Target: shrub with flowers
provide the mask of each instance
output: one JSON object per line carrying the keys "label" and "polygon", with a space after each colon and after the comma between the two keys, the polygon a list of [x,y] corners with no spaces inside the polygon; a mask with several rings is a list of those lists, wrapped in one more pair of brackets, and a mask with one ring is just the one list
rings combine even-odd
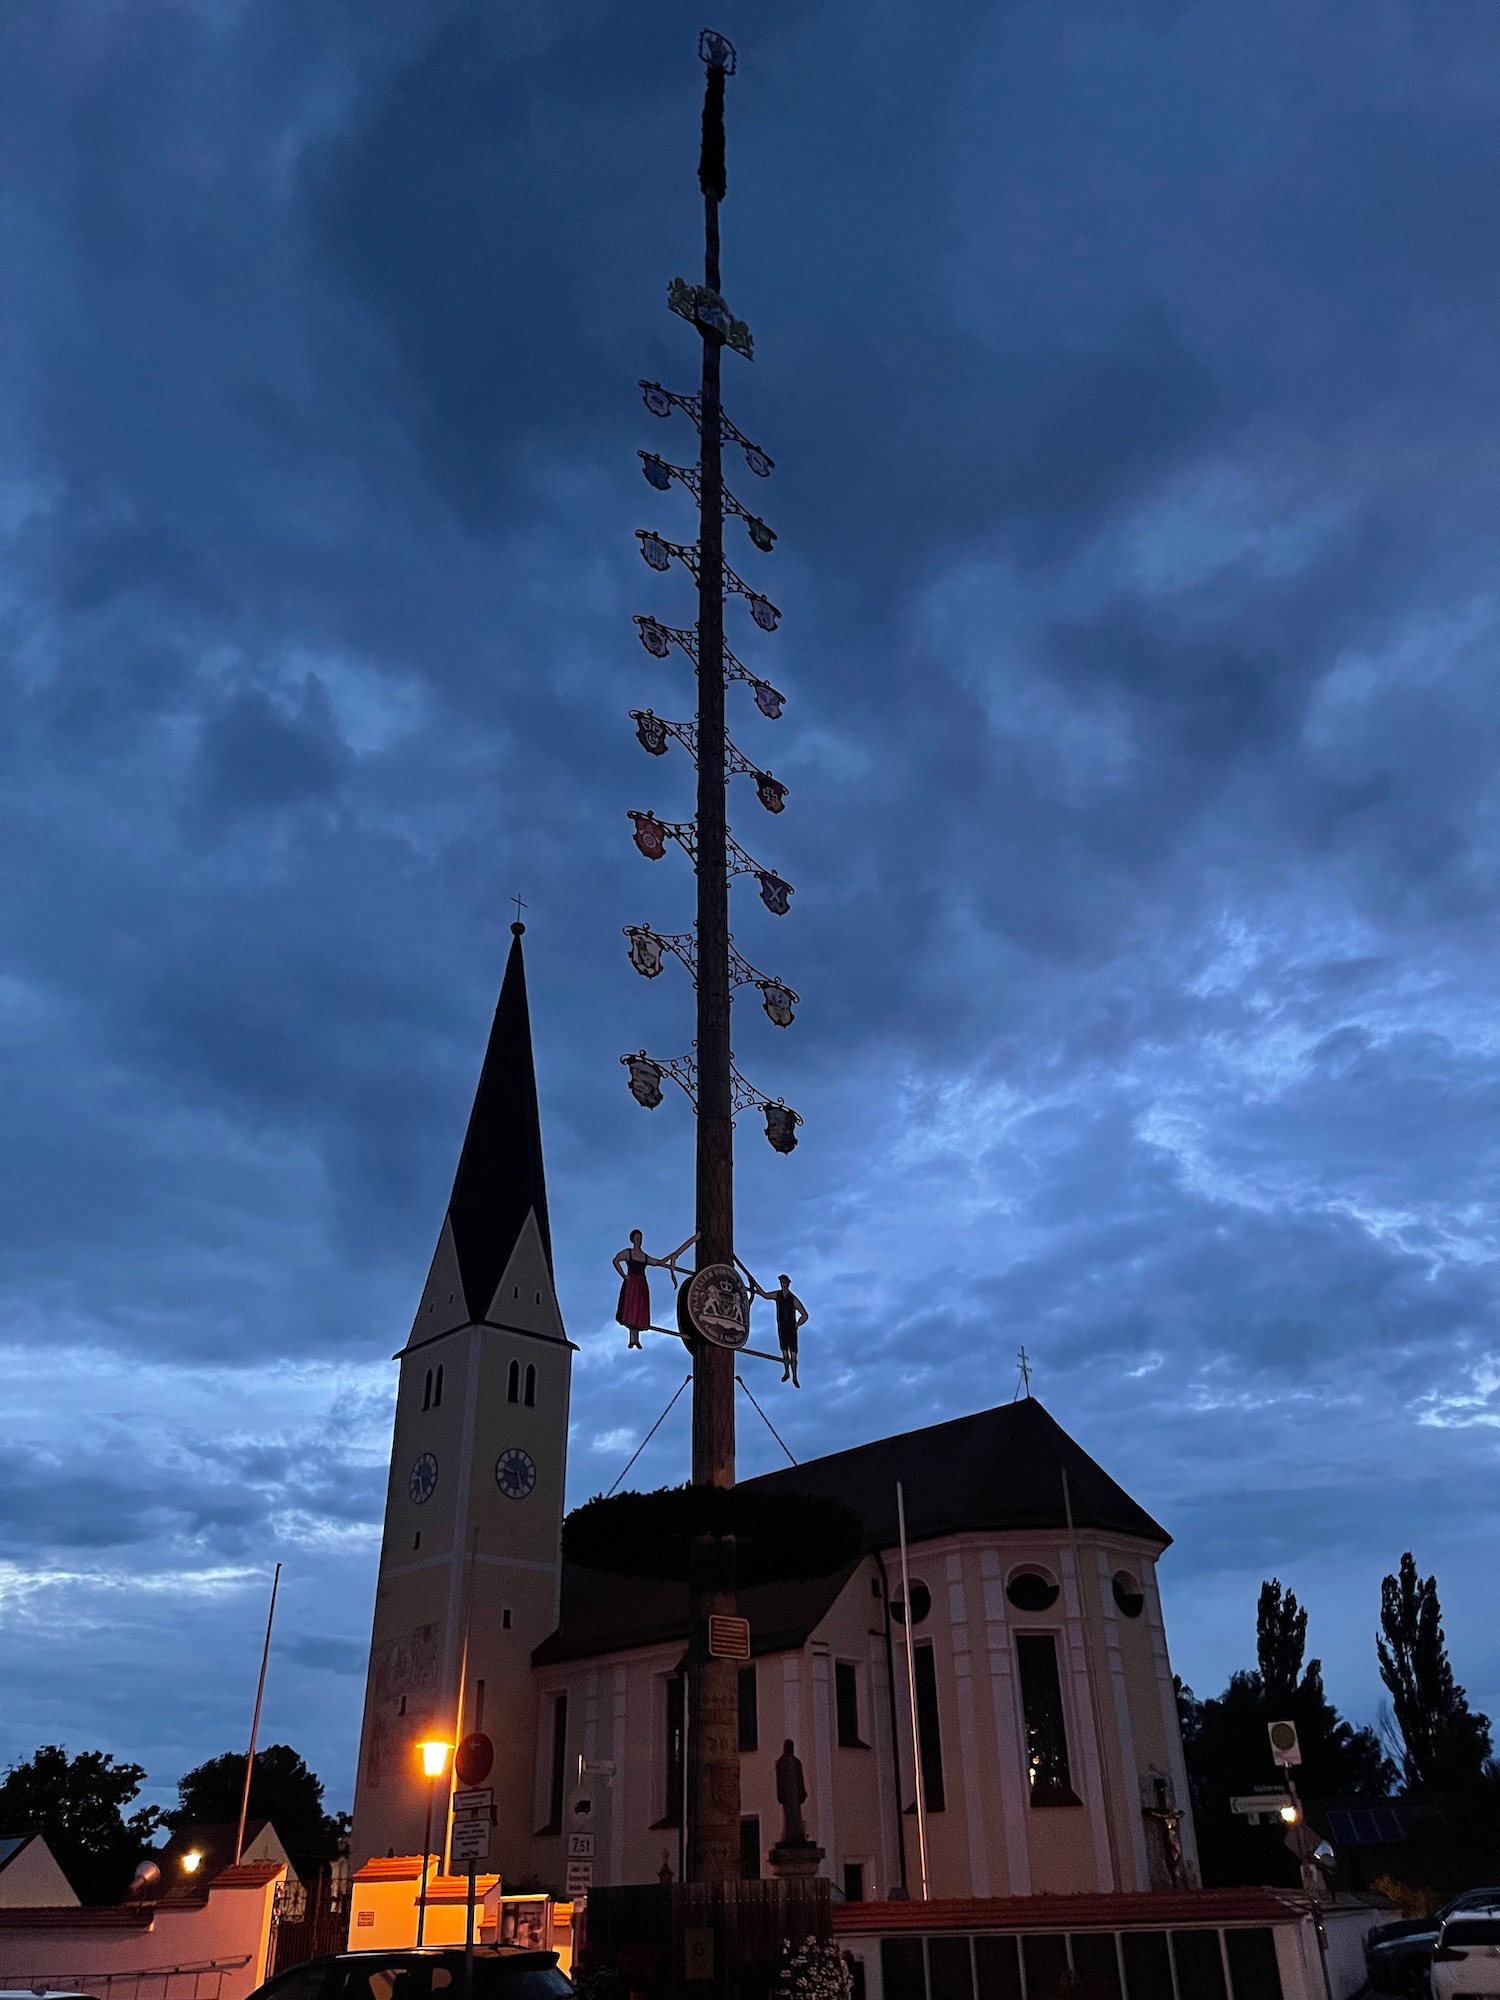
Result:
{"label": "shrub with flowers", "polygon": [[776,1987],[777,2000],[850,2000],[853,1985],[850,1972],[836,1945],[809,1937],[798,1947],[787,1941],[782,1946],[782,1961]]}

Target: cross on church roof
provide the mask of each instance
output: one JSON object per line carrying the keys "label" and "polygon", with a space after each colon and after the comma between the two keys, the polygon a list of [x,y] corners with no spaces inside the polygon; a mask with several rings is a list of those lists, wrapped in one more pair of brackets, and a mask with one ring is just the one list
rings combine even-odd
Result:
{"label": "cross on church roof", "polygon": [[1023,1394],[1029,1400],[1032,1368],[1026,1349],[1022,1346],[1018,1351],[1017,1360],[1019,1379],[1015,1400]]}

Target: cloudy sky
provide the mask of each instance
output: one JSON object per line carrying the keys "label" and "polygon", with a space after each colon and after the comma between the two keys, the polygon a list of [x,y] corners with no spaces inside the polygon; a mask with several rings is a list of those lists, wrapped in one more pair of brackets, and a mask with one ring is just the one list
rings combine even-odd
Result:
{"label": "cloudy sky", "polygon": [[[807,1119],[791,1160],[741,1121],[741,1250],[753,1267],[790,1270],[812,1310],[802,1393],[763,1384],[798,1456],[1010,1398],[1023,1341],[1046,1404],[1178,1537],[1163,1569],[1176,1665],[1204,1693],[1252,1657],[1255,1590],[1274,1572],[1304,1596],[1335,1699],[1374,1722],[1378,1581],[1408,1546],[1440,1579],[1457,1670],[1478,1704],[1500,1714],[1493,1552],[1497,1525],[1500,752],[1500,14],[1478,0],[1086,0],[725,3],[713,23],[736,38],[724,286],[758,346],[725,366],[731,414],[778,462],[769,485],[733,475],[781,534],[776,555],[730,554],[785,610],[773,639],[731,607],[732,641],[789,699],[773,725],[736,690],[732,730],[791,787],[779,820],[735,790],[736,833],[797,886],[786,920],[736,891],[739,944],[804,995],[790,1032],[744,1010],[739,1066]],[[687,1108],[632,1105],[618,1053],[688,1045],[688,989],[631,973],[620,926],[687,927],[687,864],[638,858],[625,810],[689,811],[687,763],[641,756],[627,711],[689,712],[684,665],[644,654],[630,615],[691,618],[687,582],[641,566],[634,529],[691,537],[688,503],[642,484],[637,448],[689,456],[692,432],[643,410],[637,377],[692,387],[697,340],[663,305],[698,244],[696,10],[572,0],[532,9],[435,0],[77,0],[9,10],[0,32],[3,264],[3,1188],[0,1762],[54,1739],[140,1759],[162,1799],[186,1765],[243,1741],[271,1563],[287,1564],[266,1722],[349,1800],[394,1377],[454,1168],[518,892],[523,898],[562,1303],[579,1353],[570,1488],[608,1486],[681,1377],[680,1357],[623,1353],[608,1259],[632,1224],[665,1247],[691,1229]],[[646,1484],[684,1475],[685,1400],[639,1465]],[[747,1408],[741,1468],[780,1457]]]}

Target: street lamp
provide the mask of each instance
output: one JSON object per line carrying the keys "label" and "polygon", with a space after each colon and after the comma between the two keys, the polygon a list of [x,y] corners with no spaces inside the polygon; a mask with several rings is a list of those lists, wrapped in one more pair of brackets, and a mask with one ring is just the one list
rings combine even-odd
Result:
{"label": "street lamp", "polygon": [[423,1944],[427,1903],[432,1822],[438,1782],[446,1773],[452,1745],[445,1741],[433,1739],[417,1744],[424,1774],[429,1781],[427,1797],[416,1941],[419,1947]]}

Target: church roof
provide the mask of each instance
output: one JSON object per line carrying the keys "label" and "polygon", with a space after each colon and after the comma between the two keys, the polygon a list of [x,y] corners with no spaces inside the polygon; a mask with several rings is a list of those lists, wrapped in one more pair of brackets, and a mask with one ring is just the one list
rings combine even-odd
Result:
{"label": "church roof", "polygon": [[468,1314],[475,1322],[484,1320],[528,1214],[534,1210],[550,1272],[552,1260],[538,1105],[521,937],[524,927],[517,922],[448,1209],[448,1213]]}
{"label": "church roof", "polygon": [[[1056,1422],[1037,1399],[1029,1397],[974,1415],[886,1438],[743,1482],[755,1490],[813,1494],[839,1500],[864,1522],[867,1551],[889,1551],[898,1542],[894,1484],[902,1482],[909,1542],[914,1545],[966,1532],[1067,1528],[1070,1507],[1073,1527],[1122,1534],[1165,1548],[1172,1538]],[[564,1563],[559,1628],[532,1655],[537,1665],[685,1638],[688,1628],[685,1585],[614,1576]],[[748,1618],[757,1654],[800,1646],[828,1612],[857,1564],[829,1578],[757,1587],[740,1592],[740,1613]]]}

